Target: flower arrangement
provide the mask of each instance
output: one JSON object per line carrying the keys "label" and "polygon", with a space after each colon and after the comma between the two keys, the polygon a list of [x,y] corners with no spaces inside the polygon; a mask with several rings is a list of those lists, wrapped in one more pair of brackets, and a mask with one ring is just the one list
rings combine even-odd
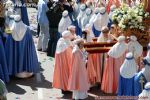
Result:
{"label": "flower arrangement", "polygon": [[135,29],[144,30],[145,28],[143,21],[144,19],[149,17],[149,13],[147,12],[145,12],[144,7],[144,5],[142,4],[140,4],[136,6],[132,7],[132,8],[125,4],[122,4],[122,6],[114,11],[113,13],[112,20],[114,23],[118,24],[119,27],[123,30],[130,29],[128,28],[133,29]]}

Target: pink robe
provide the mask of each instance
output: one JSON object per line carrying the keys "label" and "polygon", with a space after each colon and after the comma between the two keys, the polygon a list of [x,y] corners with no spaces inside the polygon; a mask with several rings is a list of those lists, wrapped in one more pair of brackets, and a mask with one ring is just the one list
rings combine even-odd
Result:
{"label": "pink robe", "polygon": [[71,65],[72,65],[70,77],[69,76],[68,90],[72,90],[71,91],[75,90],[85,92],[89,90],[89,84],[87,75],[86,64],[84,60],[83,61],[83,56],[81,50],[77,49],[75,50],[73,50]]}
{"label": "pink robe", "polygon": [[119,58],[115,59],[107,55],[107,57],[105,59],[104,71],[102,80],[101,89],[103,91],[106,93],[116,93],[118,88],[119,73],[120,69],[121,66],[124,60],[124,56],[123,56]]}
{"label": "pink robe", "polygon": [[89,54],[88,57],[87,67],[88,75],[89,82],[92,84],[95,84],[97,82],[101,82],[101,66],[102,62],[101,57],[102,59],[101,54]]}
{"label": "pink robe", "polygon": [[58,54],[56,52],[55,57],[55,63],[54,67],[55,66],[54,70],[53,83],[53,87],[56,88],[64,90],[69,90],[67,89],[68,87],[68,81],[70,73],[71,67],[72,50],[71,46],[70,48],[69,46],[65,51]]}

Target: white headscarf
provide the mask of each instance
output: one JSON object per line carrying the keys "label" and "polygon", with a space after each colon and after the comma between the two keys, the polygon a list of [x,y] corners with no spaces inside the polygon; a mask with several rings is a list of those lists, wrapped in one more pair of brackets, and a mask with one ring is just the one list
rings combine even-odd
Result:
{"label": "white headscarf", "polygon": [[147,84],[146,82],[145,88],[139,96],[139,99],[137,100],[143,100],[145,96],[145,98],[146,100],[150,100],[150,82],[148,82]]}
{"label": "white headscarf", "polygon": [[127,49],[127,44],[125,42],[125,36],[119,36],[117,40],[119,41],[109,50],[108,55],[114,58],[118,58],[122,56],[124,53],[125,55],[125,53]]}
{"label": "white headscarf", "polygon": [[15,20],[14,24],[13,24],[11,29],[12,31],[12,36],[15,41],[21,41],[23,38],[26,32],[27,28],[27,26],[22,22],[21,17],[20,15],[15,15],[14,20]]}
{"label": "white headscarf", "polygon": [[84,16],[85,16],[86,12],[86,5],[84,4],[83,3],[80,7],[80,11],[78,16],[77,19],[79,27],[82,28],[81,21]]}
{"label": "white headscarf", "polygon": [[134,57],[137,58],[141,56],[143,52],[143,47],[142,46],[137,40],[136,36],[130,36],[130,40],[131,40],[128,44],[128,48],[129,52],[134,52]]}
{"label": "white headscarf", "polygon": [[70,38],[72,34],[71,35],[70,31],[64,31],[62,34],[62,38],[59,39],[57,43],[56,52],[58,54],[65,51],[68,47],[72,45],[70,39]]}
{"label": "white headscarf", "polygon": [[116,8],[115,4],[114,6],[113,4],[110,8],[109,18],[112,20],[113,12]]}
{"label": "white headscarf", "polygon": [[100,13],[98,14],[94,20],[94,26],[96,30],[101,31],[101,30],[103,26],[107,26],[109,22],[109,17],[106,11],[105,7],[101,7],[100,9]]}
{"label": "white headscarf", "polygon": [[92,14],[92,10],[89,8],[87,8],[86,11],[85,17],[84,15],[81,21],[82,28],[86,28],[84,27],[88,24]]}
{"label": "white headscarf", "polygon": [[59,23],[58,30],[59,33],[63,33],[66,29],[67,31],[67,29],[72,23],[70,18],[68,14],[68,12],[69,11],[65,10],[62,15],[62,17]]}
{"label": "white headscarf", "polygon": [[126,58],[120,69],[120,75],[125,78],[133,78],[133,77],[137,71],[136,67],[137,69],[137,65],[134,58],[132,53],[130,52],[126,54]]}
{"label": "white headscarf", "polygon": [[100,12],[100,8],[95,8],[95,12],[94,13],[91,17],[89,21],[89,23],[91,26],[91,28],[94,22],[94,20],[99,12]]}

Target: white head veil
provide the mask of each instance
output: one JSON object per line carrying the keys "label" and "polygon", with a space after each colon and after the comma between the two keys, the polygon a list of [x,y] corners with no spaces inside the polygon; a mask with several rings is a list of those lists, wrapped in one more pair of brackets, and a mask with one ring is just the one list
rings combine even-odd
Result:
{"label": "white head veil", "polygon": [[103,26],[107,26],[109,22],[109,17],[106,11],[105,7],[101,7],[100,9],[100,13],[98,14],[94,20],[94,26],[96,30],[101,31],[101,30]]}
{"label": "white head veil", "polygon": [[84,27],[88,24],[92,14],[92,9],[88,8],[87,7],[86,12],[85,17],[84,15],[81,21],[82,28],[86,28]]}
{"label": "white head veil", "polygon": [[128,44],[128,48],[129,52],[134,52],[134,57],[137,58],[141,56],[143,52],[143,47],[142,46],[137,40],[136,36],[130,36],[130,40],[131,40]]}
{"label": "white head veil", "polygon": [[139,99],[137,100],[143,100],[145,96],[145,98],[146,100],[150,100],[150,82],[148,82],[147,84],[146,82],[145,88],[139,96]]}
{"label": "white head veil", "polygon": [[15,15],[14,19],[15,21],[11,28],[12,32],[12,36],[15,41],[21,41],[23,38],[26,32],[27,28],[27,26],[22,22],[21,17],[20,15]]}
{"label": "white head veil", "polygon": [[100,14],[100,8],[95,8],[95,12],[94,13],[91,17],[89,21],[89,23],[91,26],[92,28],[92,26],[94,22],[93,22],[96,17],[99,12]]}
{"label": "white head veil", "polygon": [[116,8],[115,4],[114,6],[113,4],[110,8],[109,18],[112,19],[113,13]]}
{"label": "white head veil", "polygon": [[125,55],[125,53],[127,49],[127,44],[125,42],[125,36],[119,36],[117,40],[119,41],[109,50],[108,55],[114,58],[118,58],[122,56],[124,53]]}
{"label": "white head veil", "polygon": [[120,69],[120,75],[125,78],[133,78],[133,77],[135,74],[137,70],[136,71],[137,65],[134,58],[132,53],[130,52],[126,54],[126,58]]}
{"label": "white head veil", "polygon": [[62,34],[62,38],[59,39],[57,43],[56,52],[58,54],[65,51],[70,45],[71,47],[71,43],[70,38],[72,34],[71,35],[70,31],[64,31]]}
{"label": "white head veil", "polygon": [[77,19],[79,27],[82,28],[81,21],[84,16],[85,16],[86,12],[85,13],[86,9],[86,5],[84,4],[83,3],[80,7],[80,11],[78,16]]}
{"label": "white head veil", "polygon": [[72,23],[70,18],[68,14],[68,12],[69,11],[65,10],[62,15],[62,17],[59,23],[58,30],[58,32],[62,34],[66,29],[67,31],[67,29]]}

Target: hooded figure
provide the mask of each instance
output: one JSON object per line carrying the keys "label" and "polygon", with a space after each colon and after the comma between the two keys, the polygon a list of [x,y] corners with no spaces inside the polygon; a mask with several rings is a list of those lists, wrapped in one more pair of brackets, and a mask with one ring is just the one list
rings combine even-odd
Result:
{"label": "hooded figure", "polygon": [[101,7],[100,10],[100,12],[96,17],[93,22],[94,22],[92,28],[93,32],[96,38],[97,37],[100,35],[100,34],[102,30],[102,27],[107,26],[108,26],[109,22],[109,17],[106,11],[105,7]]}
{"label": "hooded figure", "polygon": [[22,22],[20,15],[15,15],[14,19],[15,21],[11,29],[12,30],[12,34],[9,35],[6,40],[6,45],[5,49],[7,62],[9,74],[12,75],[18,75],[16,76],[22,78],[26,77],[31,76],[31,73],[36,73],[40,70],[37,68],[39,68],[37,56],[33,40],[29,27]]}
{"label": "hooded figure", "polygon": [[140,95],[139,94],[139,99],[137,100],[142,100],[147,99],[145,100],[150,100],[150,82],[147,82],[144,89]]}
{"label": "hooded figure", "polygon": [[86,65],[86,58],[84,53],[82,49],[83,49],[83,45],[84,41],[83,39],[77,39],[75,42],[76,45],[75,46],[73,49],[72,54],[71,64],[72,68],[71,69],[71,73],[69,78],[68,89],[72,91],[73,91],[73,99],[84,99],[88,97],[87,92],[89,90],[89,86],[87,74]]}
{"label": "hooded figure", "polygon": [[134,92],[134,78],[137,71],[137,65],[134,59],[134,57],[132,53],[130,52],[126,54],[126,58],[120,69],[120,74],[119,83],[118,92],[118,96],[133,96]]}
{"label": "hooded figure", "polygon": [[128,51],[133,53],[135,59],[136,59],[141,56],[143,52],[143,48],[141,44],[137,41],[137,37],[135,36],[130,36],[130,40],[131,40],[128,44]]}
{"label": "hooded figure", "polygon": [[86,13],[86,6],[87,5],[83,4],[80,6],[80,11],[78,16],[77,19],[76,31],[77,35],[82,36],[82,26],[81,21],[85,15]]}
{"label": "hooded figure", "polygon": [[109,17],[112,22],[112,19],[113,13],[116,8],[115,4],[114,6],[113,4],[110,8]]}
{"label": "hooded figure", "polygon": [[68,11],[66,10],[62,13],[62,17],[59,23],[58,30],[58,31],[61,35],[66,29],[67,31],[67,29],[72,23],[72,22],[68,14]]}
{"label": "hooded figure", "polygon": [[62,89],[62,93],[64,91],[66,91],[68,90],[68,81],[70,73],[71,67],[71,63],[70,61],[72,57],[72,42],[71,44],[72,35],[70,31],[64,31],[62,34],[62,38],[59,39],[57,43],[56,51],[55,56],[54,70],[53,83],[53,87],[55,88]]}
{"label": "hooded figure", "polygon": [[82,29],[84,29],[85,28],[88,23],[89,25],[89,21],[90,19],[92,14],[92,10],[89,8],[87,8],[86,11],[85,17],[84,15],[83,18],[81,21]]}
{"label": "hooded figure", "polygon": [[117,38],[118,42],[109,50],[107,57],[105,57],[104,71],[102,80],[101,89],[103,91],[106,93],[116,93],[118,88],[118,84],[119,74],[120,67],[122,64],[124,60],[125,51],[127,50],[127,44],[125,42],[125,38],[124,36],[120,36]]}
{"label": "hooded figure", "polygon": [[144,67],[142,70],[143,71],[141,71],[135,76],[134,83],[134,88],[135,86],[134,91],[134,95],[137,96],[142,92],[142,90],[143,86],[147,83],[145,82],[149,82],[150,80],[150,73],[149,75],[150,67],[150,44],[148,44],[148,51],[147,55],[144,59],[143,61]]}
{"label": "hooded figure", "polygon": [[93,22],[96,17],[98,14],[99,12],[100,14],[100,8],[95,8],[94,14],[92,15],[89,21],[89,23],[91,26],[92,28],[92,26],[94,22]]}
{"label": "hooded figure", "polygon": [[127,44],[125,42],[125,36],[119,36],[117,40],[119,41],[109,50],[108,55],[114,58],[118,58],[122,56],[124,53],[125,55],[125,53],[127,50]]}

